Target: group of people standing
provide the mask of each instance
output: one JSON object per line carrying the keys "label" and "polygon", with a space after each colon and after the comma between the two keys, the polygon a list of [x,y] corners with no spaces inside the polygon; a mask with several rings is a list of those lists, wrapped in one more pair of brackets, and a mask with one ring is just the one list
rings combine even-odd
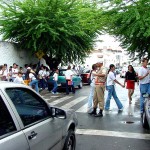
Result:
{"label": "group of people standing", "polygon": [[[113,97],[117,105],[119,110],[121,111],[123,110],[123,106],[119,99],[118,98],[114,87],[115,83],[117,83],[123,87],[125,86],[123,85],[116,80],[116,77],[114,72],[115,70],[115,66],[112,64],[110,65],[108,73],[106,69],[106,68],[103,67],[103,62],[98,62],[98,63],[93,65],[92,67],[91,76],[91,89],[90,94],[88,100],[88,113],[95,116],[96,117],[102,117],[103,115],[103,110],[109,111],[110,107],[110,100],[113,95]],[[108,95],[106,101],[105,108],[104,106],[105,100],[104,102],[105,87],[108,91]],[[99,104],[99,111],[97,114],[97,108]],[[93,103],[93,107],[92,105]],[[92,112],[91,110],[92,108]]]}
{"label": "group of people standing", "polygon": [[9,67],[9,69],[7,68],[7,64],[0,66],[0,80],[4,81],[8,81],[17,83],[26,84],[25,80],[26,81],[27,80],[30,82],[28,83],[30,87],[34,88],[37,93],[39,93],[39,88],[44,89],[46,89],[48,85],[47,81],[48,81],[50,73],[50,71],[47,67],[43,65],[39,66],[39,68],[38,69],[37,64],[33,65],[29,64],[31,65],[26,64],[25,63],[24,68],[20,67],[15,63],[13,65]]}
{"label": "group of people standing", "polygon": [[[150,76],[149,74],[150,72],[147,67],[148,61],[148,59],[144,58],[142,61],[142,65],[136,73],[132,65],[130,65],[128,66],[128,70],[125,75],[125,77],[124,84],[123,84],[118,81],[117,82],[115,71],[115,65],[111,64],[109,67],[109,68],[108,72],[104,66],[103,68],[103,63],[101,62],[92,65],[92,69],[90,77],[91,78],[91,82],[90,87],[91,85],[90,94],[88,100],[88,108],[87,110],[89,114],[94,116],[97,117],[102,117],[103,115],[103,110],[108,111],[110,111],[110,103],[111,97],[113,97],[117,105],[119,111],[123,111],[123,106],[116,93],[115,87],[115,83],[119,84],[122,87],[128,89],[128,94],[129,104],[133,103],[132,102],[132,96],[134,92],[135,86],[135,82],[138,82],[139,80],[140,90],[140,94],[141,92],[140,99],[140,107],[141,115],[143,114],[144,106],[144,99],[143,94],[147,94],[146,93],[150,94]],[[105,89],[108,91],[108,96],[107,94],[106,103],[104,99]],[[97,114],[97,109],[99,106],[99,111]]]}

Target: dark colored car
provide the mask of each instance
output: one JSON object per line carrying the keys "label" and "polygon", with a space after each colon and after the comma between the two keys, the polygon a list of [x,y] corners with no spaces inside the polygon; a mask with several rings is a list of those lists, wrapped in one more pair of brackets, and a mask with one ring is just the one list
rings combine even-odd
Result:
{"label": "dark colored car", "polygon": [[142,124],[144,128],[149,129],[150,127],[150,95],[144,95],[145,99],[144,106],[144,111],[142,117]]}
{"label": "dark colored car", "polygon": [[90,84],[91,83],[90,76],[91,70],[90,69],[86,69],[82,71],[84,72],[81,74],[82,82],[85,83]]}
{"label": "dark colored car", "polygon": [[[66,69],[60,69],[59,72],[58,79],[57,84],[58,82],[58,87],[61,88],[65,88],[66,86],[66,82],[65,75]],[[72,78],[72,79],[74,86],[75,87],[82,88],[82,80],[80,76],[78,75],[77,74],[74,70],[73,72],[74,74]],[[48,81],[48,84],[50,90],[53,86],[53,74],[55,73],[51,73],[50,77]]]}

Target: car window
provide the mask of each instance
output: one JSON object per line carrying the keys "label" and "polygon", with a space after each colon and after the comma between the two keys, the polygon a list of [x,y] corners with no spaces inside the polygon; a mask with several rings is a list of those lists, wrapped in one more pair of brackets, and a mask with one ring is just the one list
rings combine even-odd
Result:
{"label": "car window", "polygon": [[65,74],[66,70],[59,70],[59,76],[65,76]]}
{"label": "car window", "polygon": [[6,92],[12,101],[14,105],[15,106],[18,113],[19,114],[24,125],[25,126],[29,125],[36,122],[44,119],[50,116],[49,113],[48,107],[46,103],[36,94],[32,91],[28,89],[24,88],[8,88],[10,89],[6,89]]}
{"label": "car window", "polygon": [[3,101],[2,97],[0,95],[0,136],[2,136],[9,133],[13,132],[17,130],[10,114],[6,106]]}

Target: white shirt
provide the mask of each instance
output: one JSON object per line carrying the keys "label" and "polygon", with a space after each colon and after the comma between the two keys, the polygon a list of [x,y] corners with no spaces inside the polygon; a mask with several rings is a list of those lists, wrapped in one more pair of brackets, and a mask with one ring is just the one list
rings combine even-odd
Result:
{"label": "white shirt", "polygon": [[90,79],[91,79],[91,82],[95,84],[95,80],[96,76],[93,74],[96,74],[96,71],[92,71]]}
{"label": "white shirt", "polygon": [[71,71],[73,70],[66,70],[65,74],[65,78],[68,80],[71,80],[72,79],[72,75],[75,74]]}
{"label": "white shirt", "polygon": [[7,78],[9,71],[8,73],[8,69],[5,69],[3,75],[4,76],[6,76]]}
{"label": "white shirt", "polygon": [[47,76],[46,75],[46,71],[44,70],[40,70],[38,74],[43,77]]}
{"label": "white shirt", "polygon": [[29,73],[29,78],[32,80],[36,80],[36,78],[33,73]]}
{"label": "white shirt", "polygon": [[[140,68],[138,72],[138,76],[144,76],[149,72],[148,68],[144,68],[143,66],[141,67]],[[149,83],[150,77],[148,74],[146,77],[138,81],[140,81],[140,84],[145,84]]]}
{"label": "white shirt", "polygon": [[[18,71],[18,69],[16,68],[12,68],[12,77],[15,77],[13,78],[17,77]],[[14,73],[15,73],[15,74],[14,75]]]}
{"label": "white shirt", "polygon": [[107,76],[107,86],[114,85],[115,84],[114,80],[116,79],[115,75],[111,70]]}
{"label": "white shirt", "polygon": [[14,83],[16,83],[20,84],[24,83],[23,78],[18,76],[14,79]]}
{"label": "white shirt", "polygon": [[53,78],[54,81],[58,81],[58,74],[56,73],[54,73]]}

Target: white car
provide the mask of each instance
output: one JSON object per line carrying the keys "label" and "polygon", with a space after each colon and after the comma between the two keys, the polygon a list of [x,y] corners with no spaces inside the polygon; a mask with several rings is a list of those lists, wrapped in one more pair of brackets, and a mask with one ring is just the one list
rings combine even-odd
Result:
{"label": "white car", "polygon": [[127,71],[128,71],[128,67],[123,67],[120,73],[120,77],[123,78],[124,78]]}
{"label": "white car", "polygon": [[24,85],[7,82],[0,82],[0,150],[63,150],[75,150],[76,140],[75,135],[75,131],[77,124],[77,118],[75,112],[72,110],[65,110],[49,105],[42,97],[29,87]]}

